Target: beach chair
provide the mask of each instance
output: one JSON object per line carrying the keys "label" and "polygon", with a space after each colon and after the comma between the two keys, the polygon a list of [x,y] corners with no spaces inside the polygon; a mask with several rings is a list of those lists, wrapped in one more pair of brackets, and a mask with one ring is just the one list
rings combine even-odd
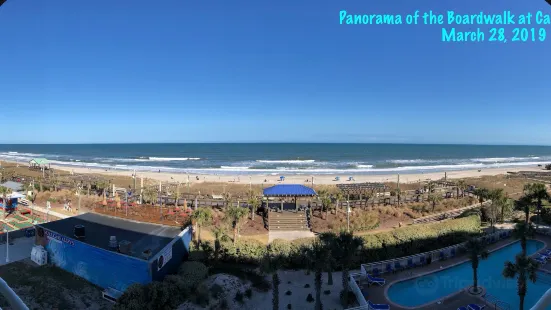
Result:
{"label": "beach chair", "polygon": [[456,253],[456,249],[454,248],[453,247],[450,251],[450,257],[453,257],[451,258],[455,257]]}
{"label": "beach chair", "polygon": [[280,176],[280,180],[281,182],[285,180],[285,176]]}
{"label": "beach chair", "polygon": [[418,261],[417,266],[424,266],[426,263],[426,257],[424,256],[420,256],[419,259],[419,263]]}
{"label": "beach chair", "polygon": [[335,181],[340,181],[340,177],[338,176],[336,176],[334,180]]}
{"label": "beach chair", "polygon": [[445,260],[447,258],[445,253],[444,251],[440,251],[439,256],[440,260]]}
{"label": "beach chair", "polygon": [[539,258],[537,258],[533,259],[541,265],[545,265],[547,262],[545,259]]}
{"label": "beach chair", "polygon": [[415,267],[415,264],[413,262],[413,258],[408,258],[407,263],[407,268],[411,268]]}
{"label": "beach chair", "polygon": [[387,273],[394,272],[395,272],[394,268],[392,267],[391,263],[387,263],[386,266],[386,271]]}
{"label": "beach chair", "polygon": [[379,269],[376,267],[372,269],[372,273],[374,276],[378,276],[380,273]]}
{"label": "beach chair", "polygon": [[400,263],[399,261],[396,261],[394,265],[395,270],[398,271],[403,269],[403,268]]}
{"label": "beach chair", "polygon": [[480,310],[485,308],[485,305],[470,304],[467,306],[468,310]]}
{"label": "beach chair", "polygon": [[384,285],[386,283],[385,279],[371,276],[372,275],[367,274],[368,283],[371,284],[378,284],[380,286]]}
{"label": "beach chair", "polygon": [[351,175],[348,179],[348,181],[355,181],[355,180]]}
{"label": "beach chair", "polygon": [[370,310],[389,310],[390,308],[391,307],[387,304],[375,304],[370,301],[368,301],[368,306]]}

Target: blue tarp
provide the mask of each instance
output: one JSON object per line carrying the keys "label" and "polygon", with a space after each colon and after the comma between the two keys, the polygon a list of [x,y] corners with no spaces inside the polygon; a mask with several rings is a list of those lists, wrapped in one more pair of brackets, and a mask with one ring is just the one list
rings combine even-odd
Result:
{"label": "blue tarp", "polygon": [[266,188],[263,192],[264,196],[313,196],[317,195],[315,191],[311,188],[303,185],[295,184],[282,184]]}

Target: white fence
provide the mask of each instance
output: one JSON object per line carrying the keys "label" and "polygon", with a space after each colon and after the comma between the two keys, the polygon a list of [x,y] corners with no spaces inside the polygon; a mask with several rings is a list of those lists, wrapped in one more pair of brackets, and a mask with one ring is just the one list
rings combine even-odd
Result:
{"label": "white fence", "polygon": [[[455,257],[460,250],[464,249],[466,242],[432,251],[409,256],[382,261],[368,264],[361,264],[361,271],[364,277],[368,274],[372,274],[377,275],[393,271],[396,269],[405,269],[431,263],[437,261]],[[500,240],[511,236],[512,230],[508,229],[502,230],[483,236],[477,239],[490,243],[494,243]]]}

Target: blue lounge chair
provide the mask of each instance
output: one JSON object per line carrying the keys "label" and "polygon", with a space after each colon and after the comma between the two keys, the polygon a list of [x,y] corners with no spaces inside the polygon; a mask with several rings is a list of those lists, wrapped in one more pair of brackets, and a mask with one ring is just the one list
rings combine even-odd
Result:
{"label": "blue lounge chair", "polygon": [[441,251],[439,254],[439,256],[440,260],[444,260],[446,259],[446,255],[445,255],[444,251]]}
{"label": "blue lounge chair", "polygon": [[335,181],[340,181],[340,177],[338,176],[336,176],[334,180]]}
{"label": "blue lounge chair", "polygon": [[456,249],[454,248],[452,248],[450,252],[450,257],[455,257],[456,253]]}
{"label": "blue lounge chair", "polygon": [[398,271],[403,269],[403,268],[400,263],[399,261],[396,261],[394,265],[395,270]]}
{"label": "blue lounge chair", "polygon": [[391,307],[387,304],[375,304],[370,301],[368,301],[368,306],[370,310],[389,310],[390,308]]}
{"label": "blue lounge chair", "polygon": [[367,276],[369,285],[374,283],[379,285],[380,286],[384,285],[386,283],[385,279],[381,278],[374,277],[368,274]]}
{"label": "blue lounge chair", "polygon": [[418,261],[417,266],[422,266],[426,264],[426,260],[425,256],[420,256],[419,259],[419,263]]}
{"label": "blue lounge chair", "polygon": [[393,272],[395,271],[391,264],[392,263],[387,263],[386,266],[386,272]]}
{"label": "blue lounge chair", "polygon": [[468,310],[481,310],[485,308],[485,305],[470,304],[467,306]]}
{"label": "blue lounge chair", "polygon": [[412,268],[416,266],[414,264],[413,262],[413,258],[408,258],[407,262],[407,266],[408,268]]}
{"label": "blue lounge chair", "polygon": [[372,273],[374,276],[378,276],[380,273],[378,268],[376,267],[372,269]]}
{"label": "blue lounge chair", "polygon": [[548,262],[544,259],[540,258],[535,258],[534,260],[540,264],[543,265],[547,263]]}

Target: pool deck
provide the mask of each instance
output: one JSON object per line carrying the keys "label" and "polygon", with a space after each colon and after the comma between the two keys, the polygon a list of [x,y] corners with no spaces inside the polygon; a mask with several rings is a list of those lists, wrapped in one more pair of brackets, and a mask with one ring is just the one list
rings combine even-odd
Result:
{"label": "pool deck", "polygon": [[[468,261],[468,256],[464,254],[442,261],[438,261],[434,262],[430,265],[423,266],[394,273],[386,274],[386,273],[379,276],[386,280],[386,284],[382,286],[374,285],[369,286],[362,281],[361,288],[365,289],[368,293],[368,300],[374,303],[390,304],[391,309],[407,310],[405,309],[441,309],[445,310],[456,309],[461,306],[465,306],[469,304],[485,304],[489,309],[491,305],[485,302],[481,297],[473,296],[462,290],[438,301],[440,304],[436,302],[416,307],[405,307],[395,304],[387,298],[387,290],[393,284],[411,278],[415,278],[445,268]],[[491,252],[517,241],[519,239],[508,238],[497,242],[488,246],[488,250]],[[551,237],[547,236],[537,235],[535,239],[545,242],[547,247],[551,247]],[[551,261],[541,268],[547,272],[551,273]]]}

